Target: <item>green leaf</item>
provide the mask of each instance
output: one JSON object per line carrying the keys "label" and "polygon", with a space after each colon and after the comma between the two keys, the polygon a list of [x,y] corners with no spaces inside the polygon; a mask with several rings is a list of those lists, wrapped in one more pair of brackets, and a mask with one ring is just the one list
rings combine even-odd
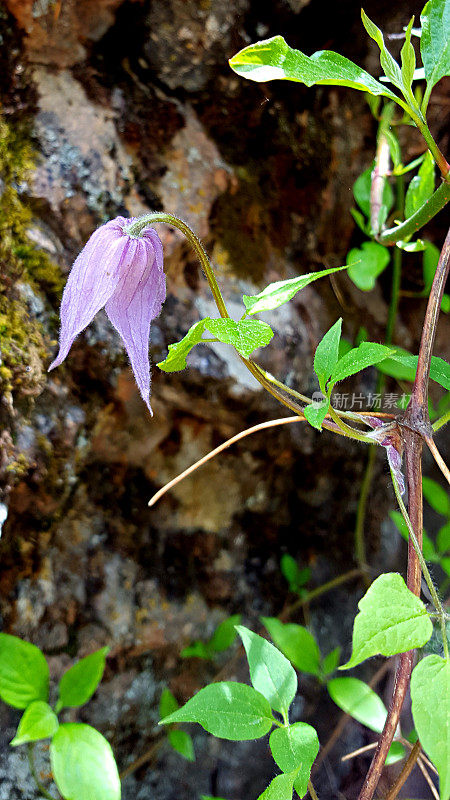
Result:
{"label": "green leaf", "polygon": [[21,719],[15,736],[11,743],[12,747],[28,742],[36,741],[52,737],[59,725],[57,717],[49,705],[45,701],[37,700],[31,703],[26,709]]}
{"label": "green leaf", "polygon": [[283,774],[276,776],[265,790],[259,797],[258,800],[291,800],[292,796],[294,783],[297,772],[297,770],[290,774]]}
{"label": "green leaf", "polygon": [[205,328],[206,320],[201,320],[193,324],[185,336],[177,343],[171,344],[168,348],[169,352],[167,357],[156,365],[163,371],[168,372],[178,371],[185,369],[187,365],[186,358],[192,348],[201,342],[203,334]]}
{"label": "green leaf", "polygon": [[67,723],[60,725],[51,742],[50,748],[51,766],[55,782],[61,794],[65,800],[120,800],[121,792],[120,781],[116,764],[112,750],[106,739],[96,730],[89,725],[78,723]]}
{"label": "green leaf", "polygon": [[288,302],[301,290],[316,280],[347,268],[343,266],[319,271],[300,276],[296,278],[275,282],[268,285],[263,291],[256,295],[252,296],[243,295],[243,300],[248,314],[253,314],[274,309]]}
{"label": "green leaf", "polygon": [[423,646],[430,638],[433,630],[431,621],[424,604],[407,587],[402,577],[396,573],[385,573],[375,580],[358,604],[360,611],[355,620],[353,631],[353,647],[351,659],[339,669],[349,669],[375,655],[390,656]]}
{"label": "green leaf", "polygon": [[427,82],[432,88],[442,77],[450,75],[450,39],[448,35],[450,28],[450,0],[428,0],[421,14],[422,32],[420,46]]}
{"label": "green leaf", "polygon": [[361,16],[363,24],[368,34],[377,44],[380,50],[380,63],[386,77],[396,86],[402,90],[403,84],[402,74],[399,66],[385,46],[383,33],[369,18],[361,8]]}
{"label": "green leaf", "polygon": [[403,745],[399,742],[394,741],[391,745],[386,758],[385,765],[388,766],[392,764],[396,763],[401,760],[405,757],[405,749]]}
{"label": "green leaf", "polygon": [[424,659],[414,668],[411,679],[412,713],[416,730],[423,748],[433,762],[439,773],[440,785],[440,800],[449,800],[450,796],[450,661],[441,658],[437,655],[430,655]]}
{"label": "green leaf", "polygon": [[335,324],[329,329],[317,346],[314,359],[314,370],[318,378],[322,391],[325,391],[327,382],[338,362],[339,346],[341,336],[342,324],[342,318],[339,318]]}
{"label": "green leaf", "polygon": [[318,51],[310,57],[290,47],[280,35],[258,42],[243,49],[230,59],[229,64],[234,71],[241,76],[259,82],[264,82],[275,79],[290,80],[302,83],[309,87],[315,85],[342,85],[372,94],[397,99],[393,93],[358,66],[341,55],[331,51]]}
{"label": "green leaf", "polygon": [[299,569],[297,563],[293,557],[288,554],[283,554],[280,563],[281,571],[288,583],[290,591],[297,593],[301,593],[303,588],[309,580],[311,575],[311,571],[309,567]]}
{"label": "green leaf", "polygon": [[214,655],[209,643],[205,643],[201,641],[197,641],[192,644],[186,647],[181,650],[180,655],[181,658],[199,658],[207,660],[212,659]]}
{"label": "green leaf", "polygon": [[199,724],[208,732],[217,737],[235,741],[261,738],[269,731],[273,723],[272,713],[267,699],[253,688],[245,684],[234,682],[220,682],[209,685],[202,689],[183,706],[160,722],[159,724],[170,724],[176,722],[195,722]]}
{"label": "green leaf", "polygon": [[333,384],[358,372],[368,367],[379,363],[389,356],[395,351],[390,348],[380,344],[368,342],[363,342],[356,348],[354,348],[339,360],[332,374],[330,379]]}
{"label": "green leaf", "polygon": [[268,344],[273,336],[273,332],[269,325],[259,320],[243,320],[235,321],[229,318],[213,319],[208,317],[194,324],[182,340],[169,346],[169,353],[165,360],[156,365],[165,372],[182,370],[187,366],[186,358],[192,348],[202,341],[203,334],[206,329],[221,342],[234,346],[239,353],[245,357],[249,357],[254,350]]}
{"label": "green leaf", "polygon": [[391,157],[394,165],[394,169],[402,169],[403,167],[401,156],[401,150],[399,141],[396,132],[392,129],[388,127],[384,130],[384,135],[388,143],[389,148]]}
{"label": "green leaf", "polygon": [[365,683],[357,678],[349,677],[339,677],[328,682],[327,687],[332,700],[346,713],[373,731],[380,733],[383,729],[387,714],[387,711],[380,697]]}
{"label": "green leaf", "polygon": [[325,676],[332,674],[336,670],[339,665],[340,656],[342,647],[338,646],[325,656],[322,661],[322,671]]}
{"label": "green leaf", "polygon": [[318,430],[322,430],[322,425],[330,406],[330,400],[324,397],[322,402],[319,405],[316,401],[305,407],[304,412],[305,417],[311,426]]}
{"label": "green leaf", "polygon": [[301,798],[306,794],[312,766],[319,751],[319,740],[315,729],[306,723],[299,722],[289,726],[275,729],[271,734],[269,741],[271,752],[276,763],[284,773],[291,773],[297,771],[295,782],[295,790]]}
{"label": "green leaf", "polygon": [[272,708],[282,714],[287,715],[289,707],[294,699],[297,689],[297,676],[290,662],[280,651],[265,639],[242,626],[237,626],[237,630],[242,640],[246,653],[249,666],[251,680],[254,688],[266,698]]}
{"label": "green leaf", "polygon": [[[382,372],[400,380],[414,381],[417,368],[418,356],[415,356],[397,347],[388,359],[379,364],[377,368]],[[430,370],[430,378],[446,389],[450,391],[450,364],[438,357],[432,356]]]}
{"label": "green leaf", "polygon": [[355,181],[353,185],[353,194],[356,201],[367,218],[370,218],[371,210],[370,198],[371,190],[371,178],[374,164],[373,164],[361,173]]}
{"label": "green leaf", "polygon": [[427,151],[418,173],[410,182],[406,193],[405,202],[405,217],[408,218],[424,205],[434,192],[435,176],[435,171],[434,160],[430,152]]}
{"label": "green leaf", "polygon": [[47,663],[43,654],[35,645],[24,641],[17,637],[4,633],[0,633],[0,698],[5,702],[18,709],[24,709],[34,700],[48,701],[49,681],[49,671]]}
{"label": "green leaf", "polygon": [[424,241],[420,239],[413,241],[404,240],[400,240],[395,243],[395,246],[402,250],[406,252],[421,252],[426,249],[426,245]]}
{"label": "green leaf", "polygon": [[276,645],[299,671],[312,674],[318,676],[321,674],[320,663],[320,652],[317,644],[312,634],[305,627],[292,623],[283,623],[275,617],[263,617],[260,619]]}
{"label": "green leaf", "polygon": [[450,516],[450,498],[447,492],[440,484],[426,476],[423,476],[423,494],[427,501],[438,514],[445,516]]}
{"label": "green leaf", "polygon": [[193,762],[195,761],[195,753],[192,738],[187,732],[179,729],[170,729],[168,733],[168,739],[170,744],[174,750],[187,760]]}
{"label": "green leaf", "polygon": [[273,337],[273,332],[269,325],[259,320],[246,319],[238,321],[227,319],[209,319],[206,324],[207,329],[221,342],[234,346],[241,355],[248,358],[255,349],[266,346]]}
{"label": "green leaf", "polygon": [[390,260],[390,254],[388,249],[381,245],[375,242],[364,242],[360,248],[354,248],[347,254],[347,264],[349,265],[348,274],[350,278],[357,287],[363,291],[369,291],[373,289],[375,285],[376,279],[384,270],[387,266]]}
{"label": "green leaf", "polygon": [[[409,540],[409,532],[405,521],[401,513],[397,511],[390,511],[389,515],[403,538],[408,542]],[[423,544],[422,548],[424,557],[428,561],[437,561],[438,559],[433,543],[424,530],[423,533]]]}
{"label": "green leaf", "polygon": [[405,42],[401,50],[401,65],[402,83],[407,92],[411,88],[414,77],[416,65],[416,60],[414,48],[411,42],[411,32],[414,21],[414,17],[412,17],[407,27],[405,37]]}
{"label": "green leaf", "polygon": [[91,698],[100,682],[104,672],[106,655],[109,653],[109,647],[104,647],[80,660],[64,673],[59,684],[59,697],[55,711],[59,712],[63,707],[75,707],[83,705]]}
{"label": "green leaf", "polygon": [[229,648],[235,640],[236,636],[236,626],[241,622],[241,614],[237,614],[231,616],[224,620],[219,625],[214,633],[210,642],[210,648],[215,652],[221,652]]}
{"label": "green leaf", "polygon": [[437,535],[437,548],[440,553],[444,553],[450,550],[450,522],[448,522],[440,529]]}
{"label": "green leaf", "polygon": [[172,713],[178,709],[179,705],[176,699],[171,691],[166,687],[163,691],[161,695],[159,707],[159,714],[161,718],[165,717]]}

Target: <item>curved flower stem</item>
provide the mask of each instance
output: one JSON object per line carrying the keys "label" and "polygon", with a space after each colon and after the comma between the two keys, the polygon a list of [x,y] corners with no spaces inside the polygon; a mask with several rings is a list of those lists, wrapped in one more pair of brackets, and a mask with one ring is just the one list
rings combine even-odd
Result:
{"label": "curved flower stem", "polygon": [[319,800],[318,796],[310,779],[308,782],[308,789],[310,796],[312,800]]}
{"label": "curved flower stem", "polygon": [[368,437],[368,436],[352,427],[347,425],[337,414],[330,404],[329,411],[330,416],[345,435],[356,440],[372,445],[374,444],[374,439]]}
{"label": "curved flower stem", "polygon": [[432,437],[425,437],[425,440],[434,458],[436,463],[449,484],[450,484],[450,471],[447,465],[441,455]]}
{"label": "curved flower stem", "polygon": [[432,600],[435,607],[441,628],[445,658],[449,659],[449,652],[446,628],[446,615],[433,582],[425,560],[420,546],[416,536],[407,511],[402,499],[398,485],[395,476],[391,469],[391,475],[394,489],[399,507],[408,528],[410,538],[412,542],[422,569],[423,574],[431,595]]}
{"label": "curved flower stem", "polygon": [[28,747],[28,760],[31,774],[36,784],[38,790],[41,795],[49,800],[55,800],[54,796],[49,792],[45,788],[42,784],[39,778],[36,767],[34,759],[34,743],[29,742]]}
{"label": "curved flower stem", "polygon": [[434,193],[414,214],[401,224],[385,231],[376,237],[378,242],[384,245],[391,245],[414,234],[437,214],[450,201],[450,183],[444,180]]}
{"label": "curved flower stem", "polygon": [[152,212],[139,218],[125,228],[127,233],[132,236],[138,236],[145,228],[155,223],[165,223],[180,230],[187,238],[197,255],[207,279],[212,293],[221,317],[228,318],[229,316],[224,300],[219,288],[211,263],[204,247],[200,240],[187,224],[182,220],[170,214],[162,212]]}
{"label": "curved flower stem", "polygon": [[360,576],[362,572],[360,568],[355,568],[342,574],[311,590],[303,597],[298,599],[290,605],[286,606],[280,615],[279,614],[281,620],[288,618],[297,610],[310,603],[310,602],[323,594],[328,592],[344,583]]}

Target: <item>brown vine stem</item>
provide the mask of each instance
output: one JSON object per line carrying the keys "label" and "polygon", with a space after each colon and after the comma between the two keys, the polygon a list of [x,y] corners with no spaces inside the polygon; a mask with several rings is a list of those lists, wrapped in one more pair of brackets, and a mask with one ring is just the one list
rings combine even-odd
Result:
{"label": "brown vine stem", "polygon": [[[422,546],[423,519],[422,514],[422,455],[423,439],[430,439],[433,434],[428,415],[428,385],[431,359],[443,292],[450,265],[450,231],[449,229],[442,249],[432,286],[425,316],[420,346],[416,376],[410,402],[402,421],[404,440],[405,470],[408,489],[408,510],[411,523],[418,542]],[[397,728],[403,704],[409,684],[414,660],[414,652],[410,651],[400,655],[393,695],[391,700],[385,725],[358,800],[372,800],[382,772],[388,752]],[[419,596],[421,583],[421,566],[413,544],[410,538],[408,545],[407,587],[415,594]]]}
{"label": "brown vine stem", "polygon": [[397,797],[400,790],[411,773],[420,754],[421,748],[420,740],[417,740],[406,761],[400,774],[386,796],[384,800],[395,800]]}

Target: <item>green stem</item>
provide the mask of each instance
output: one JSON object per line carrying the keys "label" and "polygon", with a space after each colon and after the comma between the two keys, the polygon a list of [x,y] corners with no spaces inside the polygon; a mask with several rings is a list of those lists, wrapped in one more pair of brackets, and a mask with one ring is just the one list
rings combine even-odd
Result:
{"label": "green stem", "polygon": [[317,794],[311,781],[310,779],[308,782],[308,790],[312,800],[319,800]]}
{"label": "green stem", "polygon": [[[402,249],[395,247],[392,260],[392,274],[391,293],[385,339],[385,344],[390,345],[393,340],[395,332],[395,327],[398,310],[401,280],[402,260]],[[397,197],[397,206],[399,215],[403,218],[404,208],[404,176],[398,176],[396,181]]]}
{"label": "green stem", "polygon": [[377,237],[378,242],[385,245],[393,245],[398,241],[403,240],[409,236],[413,235],[436,215],[450,201],[450,183],[444,180],[434,193],[414,214],[401,224],[393,228],[386,230]]}
{"label": "green stem", "polygon": [[353,428],[345,423],[338,415],[331,405],[328,412],[336,424],[342,431],[346,435],[350,438],[372,445],[374,444],[374,440]]}
{"label": "green stem", "polygon": [[207,279],[212,293],[221,317],[228,319],[229,315],[223,297],[221,293],[208,256],[204,247],[200,240],[187,224],[180,219],[170,214],[162,212],[153,212],[138,218],[135,222],[125,226],[125,231],[132,236],[139,236],[144,228],[155,223],[166,223],[180,230],[186,237],[192,246],[198,257]]}
{"label": "green stem", "polygon": [[55,800],[54,796],[49,792],[45,788],[40,781],[38,776],[36,767],[34,759],[34,743],[28,743],[28,760],[31,774],[36,784],[37,788],[41,795],[49,800]]}
{"label": "green stem", "polygon": [[450,408],[445,414],[433,423],[432,427],[434,432],[438,431],[441,428],[450,421]]}
{"label": "green stem", "polygon": [[433,582],[410,519],[406,508],[403,502],[396,478],[391,469],[391,475],[394,489],[399,507],[408,528],[409,534],[422,569],[423,574],[430,592],[440,623],[442,635],[445,658],[449,660],[449,652],[446,627],[446,615]]}

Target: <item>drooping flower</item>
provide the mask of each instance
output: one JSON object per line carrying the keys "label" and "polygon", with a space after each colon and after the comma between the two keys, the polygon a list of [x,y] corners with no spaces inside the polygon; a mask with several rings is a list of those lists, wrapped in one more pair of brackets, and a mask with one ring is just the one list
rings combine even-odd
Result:
{"label": "drooping flower", "polygon": [[365,420],[374,430],[366,434],[368,437],[373,439],[386,448],[386,453],[389,465],[395,477],[402,495],[405,493],[405,486],[404,477],[402,471],[402,462],[403,446],[399,427],[397,422],[384,423],[379,417],[365,416]]}
{"label": "drooping flower", "polygon": [[131,236],[125,229],[135,220],[118,217],[97,229],[92,235],[74,263],[64,290],[60,310],[61,324],[59,353],[48,369],[51,370],[60,365],[66,357],[76,336],[87,327],[97,312],[103,307],[113,325],[121,336],[128,354],[136,381],[143,398],[152,414],[149,398],[150,391],[149,333],[151,321],[159,315],[166,295],[165,276],[163,270],[163,251],[161,242],[155,230],[148,228],[138,236]]}

